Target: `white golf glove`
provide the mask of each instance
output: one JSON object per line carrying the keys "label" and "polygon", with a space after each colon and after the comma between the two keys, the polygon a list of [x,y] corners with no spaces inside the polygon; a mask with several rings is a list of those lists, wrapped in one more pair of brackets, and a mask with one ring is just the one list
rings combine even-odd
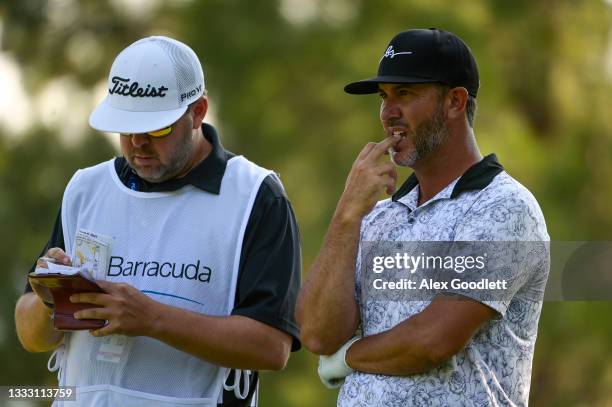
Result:
{"label": "white golf glove", "polygon": [[328,356],[320,356],[319,360],[318,373],[323,384],[330,389],[336,388],[341,386],[346,376],[353,372],[353,369],[348,366],[345,359],[347,350],[356,341],[362,337],[360,336],[353,336],[350,340],[340,347],[340,349],[333,354]]}

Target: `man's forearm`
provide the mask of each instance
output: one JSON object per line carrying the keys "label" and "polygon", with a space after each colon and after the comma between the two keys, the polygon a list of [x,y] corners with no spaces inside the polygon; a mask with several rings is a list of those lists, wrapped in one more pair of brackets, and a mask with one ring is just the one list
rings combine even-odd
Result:
{"label": "man's forearm", "polygon": [[383,192],[390,194],[394,193],[397,176],[394,165],[382,158],[391,146],[400,139],[394,135],[378,143],[368,143],[360,152],[353,164],[320,253],[310,270],[300,292],[296,309],[296,317],[301,330],[301,339],[306,348],[318,354],[332,354],[338,349],[353,335],[360,321],[359,309],[355,300],[355,271],[361,223],[363,219],[372,209]]}
{"label": "man's forearm", "polygon": [[63,332],[54,330],[52,322],[50,318],[50,311],[43,303],[35,293],[26,293],[18,300],[15,310],[15,318],[17,335],[23,347],[30,352],[42,352],[52,350],[60,343],[63,338]]}
{"label": "man's forearm", "polygon": [[330,354],[334,352],[353,334],[359,323],[359,312],[355,299],[355,261],[358,250],[359,234],[361,219],[344,215],[340,207],[333,218],[320,253],[310,269],[299,296],[296,311],[296,315],[301,332],[301,340],[305,347],[317,354]]}
{"label": "man's forearm", "polygon": [[347,364],[353,369],[358,371],[375,374],[393,375],[402,376],[425,373],[443,362],[415,335],[403,335],[399,332],[393,332],[397,327],[389,331],[363,338],[352,345],[347,352],[346,357]]}
{"label": "man's forearm", "polygon": [[457,298],[442,295],[433,300],[431,304],[419,313],[412,316],[389,330],[362,339],[354,343],[348,350],[346,360],[351,368],[368,373],[392,375],[407,375],[423,373],[445,362],[464,348],[481,326],[491,319],[496,311],[474,300]]}
{"label": "man's forearm", "polygon": [[280,370],[284,368],[290,353],[292,338],[286,333],[253,319],[241,316],[214,317],[196,313],[160,304],[155,321],[151,330],[148,335],[178,349],[219,365],[232,368],[256,370]]}

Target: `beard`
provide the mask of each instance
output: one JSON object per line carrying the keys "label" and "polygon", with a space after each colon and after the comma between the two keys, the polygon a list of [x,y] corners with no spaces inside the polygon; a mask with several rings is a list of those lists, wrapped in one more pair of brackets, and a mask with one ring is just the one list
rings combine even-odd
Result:
{"label": "beard", "polygon": [[[159,183],[174,178],[185,168],[193,153],[194,147],[194,142],[190,131],[186,131],[180,135],[182,140],[176,145],[174,150],[166,153],[168,155],[164,158],[164,162],[158,161],[152,166],[139,166],[134,163],[133,157],[129,158],[128,162],[134,171],[138,174],[140,178],[152,183]],[[150,155],[154,154],[153,150],[146,149],[143,151],[137,151]],[[178,134],[172,136],[179,136]]]}
{"label": "beard", "polygon": [[427,157],[437,150],[449,137],[449,133],[448,128],[444,120],[443,104],[440,102],[431,116],[420,123],[409,137],[411,137],[413,143],[413,147],[410,151],[402,152],[395,151],[394,148],[390,153],[391,161],[396,165],[401,166],[414,167],[415,164]]}

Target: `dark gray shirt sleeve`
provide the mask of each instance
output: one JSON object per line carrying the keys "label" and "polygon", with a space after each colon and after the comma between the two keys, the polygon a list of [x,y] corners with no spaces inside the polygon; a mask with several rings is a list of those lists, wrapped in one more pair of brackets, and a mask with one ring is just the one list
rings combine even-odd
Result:
{"label": "dark gray shirt sleeve", "polygon": [[294,311],[300,284],[301,258],[299,231],[292,207],[280,184],[274,176],[268,176],[260,186],[246,229],[241,253],[239,278],[233,315],[242,315],[270,325],[290,334],[293,338],[292,351],[300,349],[299,333],[294,316]]}

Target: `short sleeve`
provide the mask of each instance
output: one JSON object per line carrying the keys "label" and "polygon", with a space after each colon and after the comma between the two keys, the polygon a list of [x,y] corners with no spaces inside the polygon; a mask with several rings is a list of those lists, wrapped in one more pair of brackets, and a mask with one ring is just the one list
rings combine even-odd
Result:
{"label": "short sleeve", "polygon": [[293,336],[292,351],[300,349],[299,332],[294,315],[295,306],[300,285],[301,261],[299,230],[292,207],[277,177],[272,174],[264,180],[257,195],[246,229],[242,248],[235,305],[232,314],[248,317],[274,327]]}

